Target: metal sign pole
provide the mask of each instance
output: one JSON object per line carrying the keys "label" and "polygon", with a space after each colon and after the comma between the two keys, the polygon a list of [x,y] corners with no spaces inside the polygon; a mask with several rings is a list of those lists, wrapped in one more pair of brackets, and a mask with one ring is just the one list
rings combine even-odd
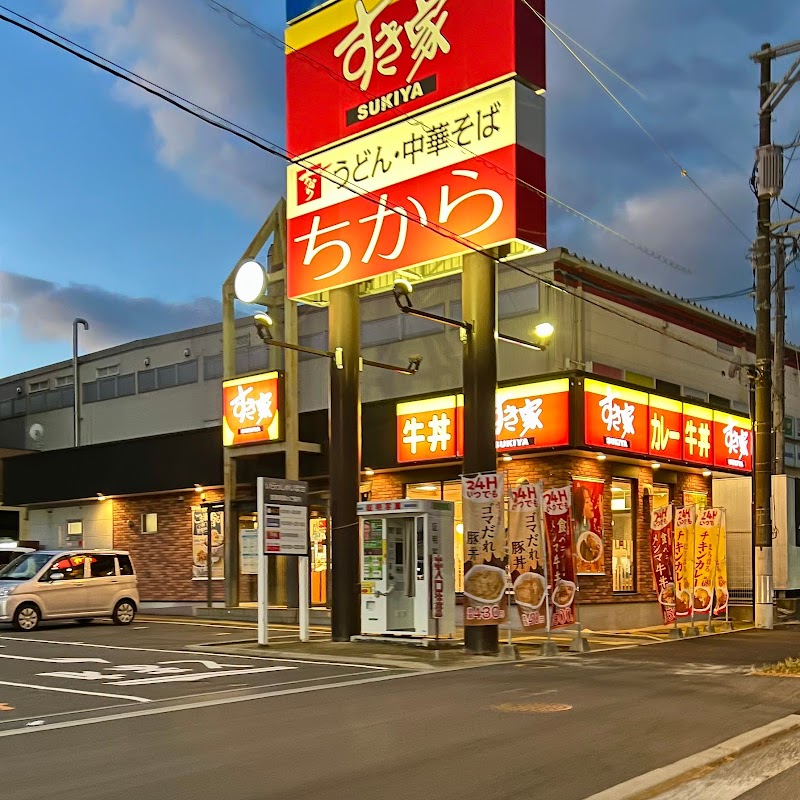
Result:
{"label": "metal sign pole", "polygon": [[303,556],[298,557],[299,607],[299,637],[301,642],[308,642],[310,638],[309,629],[310,605],[310,561],[309,557]]}
{"label": "metal sign pole", "polygon": [[257,478],[257,514],[258,546],[258,582],[257,589],[258,611],[258,644],[262,646],[268,646],[268,576],[265,535],[264,502],[264,478]]}
{"label": "metal sign pole", "polygon": [[551,656],[560,655],[557,645],[552,641],[550,595],[549,578],[549,550],[547,533],[544,522],[543,496],[544,492],[543,482],[538,484],[538,508],[537,521],[541,535],[545,588],[546,639],[541,648],[541,656]]}

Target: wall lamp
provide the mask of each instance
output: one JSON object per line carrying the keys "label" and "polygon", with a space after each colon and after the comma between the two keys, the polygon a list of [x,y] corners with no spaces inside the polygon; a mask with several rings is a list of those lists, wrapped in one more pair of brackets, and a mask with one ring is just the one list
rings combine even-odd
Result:
{"label": "wall lamp", "polygon": [[[343,354],[342,349],[338,348],[334,351],[325,351],[273,339],[271,328],[273,322],[269,314],[261,312],[254,315],[253,319],[256,325],[257,333],[264,343],[268,345],[331,359],[339,370],[343,368]],[[422,356],[410,356],[408,367],[403,367],[360,358],[360,369],[364,366],[374,367],[412,376],[417,373],[423,360]]]}

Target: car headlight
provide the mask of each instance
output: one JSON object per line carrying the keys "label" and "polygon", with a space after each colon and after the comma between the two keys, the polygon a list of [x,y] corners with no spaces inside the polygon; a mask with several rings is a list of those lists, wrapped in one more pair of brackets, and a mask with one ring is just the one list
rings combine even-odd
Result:
{"label": "car headlight", "polygon": [[6,597],[13,593],[15,587],[2,587],[4,588],[0,588],[0,598]]}

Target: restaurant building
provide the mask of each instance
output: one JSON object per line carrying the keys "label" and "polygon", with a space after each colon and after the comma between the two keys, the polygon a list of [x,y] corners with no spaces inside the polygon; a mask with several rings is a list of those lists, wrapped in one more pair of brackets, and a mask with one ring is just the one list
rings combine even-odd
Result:
{"label": "restaurant building", "polygon": [[[664,503],[713,505],[716,485],[732,476],[748,476],[752,468],[748,367],[754,360],[754,331],[745,325],[558,248],[500,267],[498,301],[499,332],[527,340],[536,324],[549,321],[555,329],[547,348],[540,352],[499,341],[496,433],[499,465],[512,485],[523,479],[574,488],[582,623],[605,629],[652,624],[659,620],[647,541],[649,509]],[[129,547],[138,562],[145,600],[200,603],[206,598],[204,524],[212,526],[212,576],[222,576],[220,526],[213,504],[221,499],[223,441],[221,327],[210,326],[126,344],[81,358],[82,447],[72,447],[72,373],[69,361],[0,380],[0,447],[4,448],[3,505],[19,514],[19,537],[50,546],[77,545]],[[457,511],[457,583],[465,546],[458,527],[462,447],[461,344],[457,330],[399,312],[390,294],[371,295],[366,284],[361,306],[361,349],[363,358],[404,365],[411,356],[422,356],[422,367],[414,377],[365,367],[362,377],[362,496],[375,501],[410,498],[454,500]],[[300,476],[310,482],[313,509],[312,600],[324,608],[329,592],[330,559],[327,538],[327,449],[328,359],[305,355],[299,362],[300,441],[321,444],[322,453],[301,453]],[[238,531],[252,530],[256,476],[283,476],[283,455],[267,452],[239,460]],[[237,375],[250,376],[281,368],[280,353],[259,341],[251,319],[237,320]],[[455,274],[414,285],[414,308],[460,320],[460,277]],[[800,391],[796,350],[787,348],[787,474],[796,480]],[[327,350],[327,309],[306,305],[300,307],[300,344]],[[287,563],[274,561],[270,602],[296,605],[296,585]],[[731,597],[745,599],[753,584],[744,560],[740,575],[731,569]],[[252,565],[241,558],[241,602],[254,600]],[[741,549],[750,548],[749,531],[741,531]],[[214,597],[222,599],[222,580],[214,581]]]}

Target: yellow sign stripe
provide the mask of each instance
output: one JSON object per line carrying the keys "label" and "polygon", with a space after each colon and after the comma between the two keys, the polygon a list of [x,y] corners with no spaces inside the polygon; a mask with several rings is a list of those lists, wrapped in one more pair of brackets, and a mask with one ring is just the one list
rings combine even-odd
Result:
{"label": "yellow sign stripe", "polygon": [[277,378],[279,377],[279,373],[275,371],[271,372],[243,377],[224,381],[223,383],[223,387],[230,387],[240,385],[251,384],[262,381],[266,381]]}
{"label": "yellow sign stripe", "polygon": [[683,410],[685,414],[695,418],[711,421],[713,418],[713,411],[704,407],[688,404],[684,404]]}
{"label": "yellow sign stripe", "polygon": [[651,408],[667,411],[671,411],[680,413],[683,409],[683,404],[681,401],[657,395],[649,394],[649,403]]}
{"label": "yellow sign stripe", "polygon": [[[353,25],[357,22],[356,5],[355,0],[344,0],[333,4],[319,11],[289,27],[285,32],[286,48],[287,53],[304,48],[336,31]],[[372,11],[384,0],[364,0],[364,5],[368,13]],[[400,0],[390,0],[389,5],[396,3]]]}
{"label": "yellow sign stripe", "polygon": [[454,395],[451,395],[397,404],[396,411],[397,416],[402,416],[430,412],[449,410],[453,409],[457,407],[457,397]]}
{"label": "yellow sign stripe", "polygon": [[518,398],[547,395],[559,393],[565,393],[569,391],[569,379],[565,378],[516,386],[504,387],[497,390],[496,397],[498,402]]}
{"label": "yellow sign stripe", "polygon": [[750,419],[732,414],[728,412],[720,411],[714,411],[713,414],[715,422],[727,425],[731,422],[736,426],[743,429],[750,430],[752,429],[752,424]]}
{"label": "yellow sign stripe", "polygon": [[594,394],[602,396],[608,395],[609,390],[617,398],[633,403],[644,405],[648,405],[648,394],[646,393],[591,379],[585,379],[585,391]]}

